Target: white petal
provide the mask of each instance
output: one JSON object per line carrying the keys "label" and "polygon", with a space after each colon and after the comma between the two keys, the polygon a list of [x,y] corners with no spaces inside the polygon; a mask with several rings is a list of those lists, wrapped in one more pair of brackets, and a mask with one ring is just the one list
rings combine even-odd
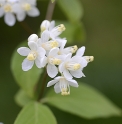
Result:
{"label": "white petal", "polygon": [[81,57],[82,61],[81,59],[81,64],[82,68],[86,67],[88,63],[84,57]]}
{"label": "white petal", "polygon": [[48,82],[47,87],[49,87],[53,85],[59,81],[59,80],[54,79],[54,80]]}
{"label": "white petal", "polygon": [[37,51],[38,55],[40,58],[45,56],[46,52],[44,48],[40,47],[38,47]]}
{"label": "white petal", "polygon": [[59,50],[59,48],[52,48],[49,53],[49,56],[54,56],[54,58],[57,54]]}
{"label": "white petal", "polygon": [[36,51],[38,47],[36,42],[32,41],[31,41],[27,43],[29,44],[27,45],[31,48],[29,49]]}
{"label": "white petal", "polygon": [[26,13],[24,12],[23,12],[16,14],[16,16],[18,21],[23,21],[25,18],[26,17]]}
{"label": "white petal", "polygon": [[82,58],[84,57],[78,56],[74,56],[70,59],[74,62],[81,63],[83,59]]}
{"label": "white petal", "polygon": [[53,78],[58,74],[58,70],[56,66],[54,65],[48,64],[47,67],[47,72],[50,77]]}
{"label": "white petal", "polygon": [[15,16],[11,13],[6,13],[4,17],[4,20],[7,25],[12,26],[14,25],[16,21]]}
{"label": "white petal", "polygon": [[33,6],[31,10],[27,12],[28,15],[32,17],[35,17],[40,15],[40,14],[39,10],[35,7]]}
{"label": "white petal", "polygon": [[47,42],[48,41],[50,36],[49,31],[45,30],[41,35],[41,42]]}
{"label": "white petal", "polygon": [[35,60],[35,63],[38,68],[39,68],[43,67],[41,65],[40,58],[37,57]]}
{"label": "white petal", "polygon": [[0,8],[0,16],[1,18],[4,14],[4,12],[3,8]]}
{"label": "white petal", "polygon": [[65,68],[65,63],[64,62],[59,65],[59,70],[61,74],[64,70]]}
{"label": "white petal", "polygon": [[43,28],[47,30],[48,30],[49,26],[50,26],[50,22],[48,20],[44,20],[41,24],[40,29],[41,27],[42,32],[43,30]]}
{"label": "white petal", "polygon": [[85,77],[85,76],[81,70],[76,70],[78,71],[70,71],[70,72],[74,77],[78,78]]}
{"label": "white petal", "polygon": [[72,54],[70,52],[68,55],[67,53],[65,60],[67,61],[71,59]]}
{"label": "white petal", "polygon": [[80,56],[84,56],[83,55],[85,51],[85,46],[82,47],[77,50],[77,51],[76,55]]}
{"label": "white petal", "polygon": [[70,74],[68,70],[64,69],[63,73],[64,77],[68,79],[72,79],[72,75]]}
{"label": "white petal", "polygon": [[30,61],[26,58],[25,58],[22,63],[22,67],[23,71],[27,71],[31,69],[34,63],[34,61]]}
{"label": "white petal", "polygon": [[61,92],[59,82],[55,84],[54,89],[56,93],[60,93]]}
{"label": "white petal", "polygon": [[50,25],[49,30],[52,30],[53,29],[55,25],[55,21],[51,21]]}
{"label": "white petal", "polygon": [[30,50],[29,48],[25,47],[20,47],[22,48],[18,48],[17,51],[20,55],[25,56],[27,56],[29,54]]}
{"label": "white petal", "polygon": [[76,80],[68,79],[67,78],[68,83],[72,86],[74,87],[78,87],[79,86]]}
{"label": "white petal", "polygon": [[67,42],[67,40],[63,39],[65,40],[62,40],[61,44],[60,49],[63,50]]}
{"label": "white petal", "polygon": [[33,34],[29,36],[28,41],[33,41],[37,42],[38,40],[38,36],[35,34]]}
{"label": "white petal", "polygon": [[42,58],[41,59],[41,66],[44,67],[45,67],[45,66],[47,63],[47,57],[46,56]]}

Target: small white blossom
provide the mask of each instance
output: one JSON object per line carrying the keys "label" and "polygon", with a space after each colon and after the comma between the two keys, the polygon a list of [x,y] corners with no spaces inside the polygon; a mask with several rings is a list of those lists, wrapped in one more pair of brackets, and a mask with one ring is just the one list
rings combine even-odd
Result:
{"label": "small white blossom", "polygon": [[15,24],[16,20],[14,13],[14,6],[11,2],[7,2],[3,1],[2,4],[2,6],[0,8],[0,16],[1,18],[4,14],[4,20],[7,25],[12,26]]}
{"label": "small white blossom", "polygon": [[59,65],[59,69],[60,73],[63,73],[64,77],[68,78],[72,78],[72,76],[76,77],[77,78],[82,78],[80,77],[85,76],[82,71],[85,66],[87,65],[87,61],[82,57],[78,56],[73,56],[71,59],[72,54],[67,54],[67,55],[64,61]]}
{"label": "small white blossom", "polygon": [[66,28],[65,27],[63,24],[61,24],[55,27],[55,21],[53,21],[49,22],[48,20],[44,20],[41,25],[40,27],[41,29],[41,33],[46,30],[48,30],[50,35],[50,38],[54,40],[57,39],[58,36],[64,31],[65,31]]}
{"label": "small white blossom", "polygon": [[47,63],[47,73],[51,78],[55,77],[58,73],[58,67],[57,69],[56,65],[60,65],[60,63],[64,60],[65,56],[63,55],[58,55],[59,49],[60,48],[52,48],[49,52],[47,58],[45,58],[42,60],[42,64],[44,67]]}
{"label": "small white blossom", "polygon": [[37,43],[33,41],[29,41],[28,44],[28,45],[30,48],[30,49],[26,47],[22,47],[18,49],[17,50],[18,53],[23,56],[28,56],[23,60],[22,65],[22,69],[25,71],[27,71],[33,67],[34,63],[34,60],[36,65],[39,69],[40,68],[42,67],[41,64],[41,58],[43,58],[44,57],[46,52],[42,47],[38,47]]}
{"label": "small white blossom", "polygon": [[54,89],[56,93],[60,93],[61,91],[61,95],[69,95],[70,93],[70,85],[74,87],[78,87],[78,85],[77,81],[76,81],[72,79],[65,78],[64,76],[59,76],[57,77],[53,80],[48,82],[47,87],[49,87],[55,84]]}
{"label": "small white blossom", "polygon": [[18,15],[16,15],[18,21],[23,21],[25,18],[27,13],[28,16],[35,17],[40,15],[40,13],[36,6],[36,0],[20,0],[19,2],[14,5],[14,7],[16,11],[14,12]]}

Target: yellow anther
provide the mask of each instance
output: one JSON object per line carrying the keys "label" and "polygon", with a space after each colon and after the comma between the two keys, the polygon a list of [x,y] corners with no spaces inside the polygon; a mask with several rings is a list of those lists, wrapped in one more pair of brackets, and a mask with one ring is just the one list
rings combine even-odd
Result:
{"label": "yellow anther", "polygon": [[73,69],[76,70],[80,69],[81,65],[79,64],[74,64]]}
{"label": "yellow anther", "polygon": [[31,5],[29,3],[25,3],[23,6],[23,8],[26,12],[27,11],[31,10]]}
{"label": "yellow anther", "polygon": [[75,45],[71,47],[71,53],[75,53],[76,52],[78,48],[77,45]]}
{"label": "yellow anther", "polygon": [[61,60],[60,59],[56,59],[56,57],[53,61],[54,66],[55,65],[59,65],[61,62]]}
{"label": "yellow anther", "polygon": [[89,60],[91,63],[94,59],[94,56],[90,56]]}
{"label": "yellow anther", "polygon": [[85,56],[86,61],[88,62],[92,62],[94,60],[94,56]]}
{"label": "yellow anther", "polygon": [[27,59],[31,61],[35,60],[37,56],[36,52],[31,52],[33,53],[29,53],[27,57]]}
{"label": "yellow anther", "polygon": [[50,42],[51,47],[54,48],[54,47],[58,47],[58,42],[57,41],[54,41]]}
{"label": "yellow anther", "polygon": [[12,9],[10,5],[5,5],[4,8],[5,12],[12,12]]}
{"label": "yellow anther", "polygon": [[58,31],[63,32],[61,31],[65,31],[66,28],[65,27],[63,24],[60,24],[58,27]]}

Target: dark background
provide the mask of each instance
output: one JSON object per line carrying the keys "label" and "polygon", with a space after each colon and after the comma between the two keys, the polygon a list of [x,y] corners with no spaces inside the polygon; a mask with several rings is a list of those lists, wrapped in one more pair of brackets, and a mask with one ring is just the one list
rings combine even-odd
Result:
{"label": "dark background", "polygon": [[[95,58],[94,62],[90,63],[84,70],[86,77],[81,79],[84,82],[98,89],[104,94],[115,104],[122,109],[122,0],[81,0],[84,8],[84,13],[83,22],[85,26],[87,37],[86,42],[80,44],[86,46],[86,50],[85,55],[93,55]],[[0,122],[4,122],[4,124],[13,124],[16,117],[21,108],[17,106],[14,100],[14,96],[19,88],[15,82],[10,69],[10,62],[12,54],[15,49],[19,43],[23,40],[27,39],[30,34],[23,29],[22,24],[18,22],[12,27],[8,27],[4,22],[3,18],[0,18]],[[122,124],[122,117],[113,117],[105,119],[101,119],[87,120],[72,115],[51,107],[58,120],[59,124],[117,124]],[[37,3],[41,13],[40,17],[34,18],[26,17],[25,22],[33,29],[36,34],[43,19],[44,21],[48,1],[42,1]],[[53,19],[58,19],[65,20],[66,18],[60,9],[57,4],[54,13]]]}

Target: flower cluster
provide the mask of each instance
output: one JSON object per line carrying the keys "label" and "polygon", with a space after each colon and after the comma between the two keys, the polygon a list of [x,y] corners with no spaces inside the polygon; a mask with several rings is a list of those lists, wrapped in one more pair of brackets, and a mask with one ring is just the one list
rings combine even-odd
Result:
{"label": "flower cluster", "polygon": [[[78,49],[76,45],[68,47],[65,47],[67,41],[64,37],[63,39],[58,36],[61,34],[64,30],[65,32],[65,26],[62,24],[59,25],[55,27],[55,22],[53,21],[49,22],[48,20],[44,20],[41,25],[40,27],[41,29],[41,36],[40,38],[35,34],[30,35],[28,39],[28,44],[29,48],[25,47],[22,47],[17,50],[18,53],[23,56],[27,56],[26,57],[22,63],[22,69],[25,71],[29,71],[27,70],[31,69],[34,64],[35,63],[38,68],[41,68],[46,67],[48,76],[55,79],[53,80],[48,82],[47,87],[51,86],[55,84],[54,89],[56,93],[60,93],[60,91],[62,95],[69,95],[70,93],[70,85],[74,87],[78,87],[78,85],[77,81],[74,80],[73,77],[78,78],[85,77],[85,76],[82,71],[83,71],[83,68],[86,67],[89,62],[93,61],[93,56],[83,56],[85,49],[85,47],[84,46]],[[59,72],[62,75],[57,77],[56,77]],[[75,54],[74,56],[72,55]]]}
{"label": "flower cluster", "polygon": [[[36,0],[0,0],[0,16],[1,18],[4,14],[4,20],[7,25],[12,26],[15,24],[16,20],[17,17],[18,22],[19,21],[23,21],[25,18],[27,13],[28,16],[34,17],[39,16],[40,12],[39,11],[36,7]],[[15,17],[16,15],[16,18]]]}

